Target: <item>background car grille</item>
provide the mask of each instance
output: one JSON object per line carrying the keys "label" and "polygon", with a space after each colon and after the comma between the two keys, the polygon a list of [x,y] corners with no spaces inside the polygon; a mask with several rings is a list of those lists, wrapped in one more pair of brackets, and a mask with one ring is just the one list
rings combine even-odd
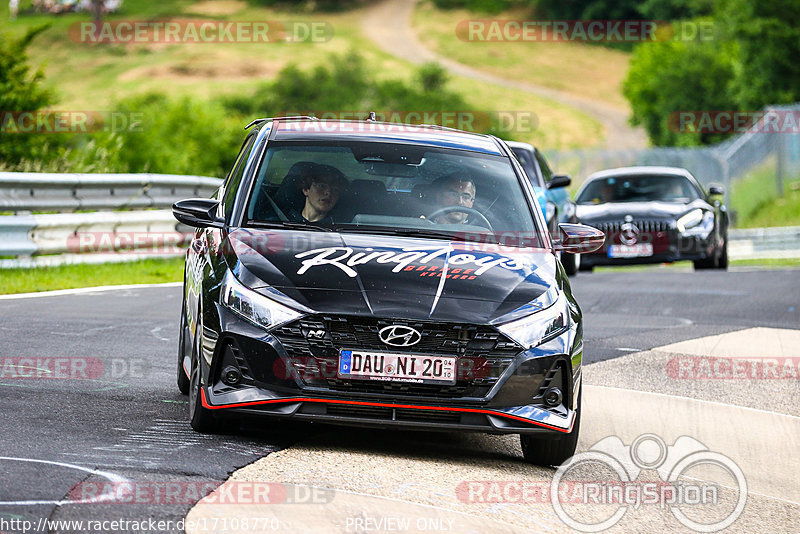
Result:
{"label": "background car grille", "polygon": [[[507,337],[490,327],[482,326],[435,323],[343,316],[320,315],[305,317],[276,329],[272,333],[280,341],[292,362],[292,367],[305,385],[327,388],[333,391],[385,395],[423,396],[446,398],[485,396],[501,375],[512,363],[514,358],[521,348]],[[426,353],[458,357],[456,385],[420,384],[343,379],[337,377],[339,350],[343,348],[395,352]],[[378,331],[386,326],[402,324],[415,328],[422,334],[422,340],[412,347],[403,348],[387,346],[378,338]]]}
{"label": "background car grille", "polygon": [[[650,233],[654,232],[666,232],[670,230],[671,222],[666,220],[635,220],[630,222],[636,226],[642,232]],[[588,222],[585,223],[602,231],[608,235],[619,233],[621,230],[621,226],[626,223],[623,221],[611,221],[609,222]]]}

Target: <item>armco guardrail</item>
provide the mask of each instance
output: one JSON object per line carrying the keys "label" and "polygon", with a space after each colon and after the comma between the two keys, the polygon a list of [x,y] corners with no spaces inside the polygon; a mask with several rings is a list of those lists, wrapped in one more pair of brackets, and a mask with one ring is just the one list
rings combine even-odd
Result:
{"label": "armco guardrail", "polygon": [[193,197],[207,197],[220,186],[219,178],[156,174],[72,174],[0,172],[0,211],[59,211],[167,208],[178,199]]}
{"label": "armco guardrail", "polygon": [[[0,216],[0,256],[14,256],[16,259],[0,259],[0,268],[120,260],[181,254],[193,231],[176,222],[169,209],[140,209],[145,208],[166,208],[179,199],[193,197],[207,197],[220,186],[222,180],[206,177],[146,174],[108,174],[104,175],[0,173],[0,211],[71,211],[81,209],[139,209],[139,211],[100,211],[89,213],[25,214]],[[761,258],[800,258],[800,227],[780,227],[776,228],[734,229],[729,230],[729,254],[732,259]]]}
{"label": "armco guardrail", "polygon": [[781,258],[800,258],[800,226],[786,227],[757,228],[749,229],[729,229],[729,256],[733,259],[758,259]]}
{"label": "armco guardrail", "polygon": [[[16,215],[0,216],[0,256],[13,256],[17,258],[0,260],[0,267],[34,266],[68,263],[182,254],[192,230],[176,222],[169,209],[149,209],[171,207],[172,203],[183,198],[210,196],[221,184],[220,178],[151,174],[62,174],[0,173],[0,211],[13,211]],[[29,212],[72,211],[78,210],[110,210],[85,213],[38,214]]]}

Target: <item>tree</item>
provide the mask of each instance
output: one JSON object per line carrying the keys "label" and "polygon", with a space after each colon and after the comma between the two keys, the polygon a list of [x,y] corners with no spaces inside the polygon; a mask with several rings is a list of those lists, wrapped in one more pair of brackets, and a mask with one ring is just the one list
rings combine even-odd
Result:
{"label": "tree", "polygon": [[48,141],[55,142],[55,139],[47,139],[42,135],[34,133],[18,133],[14,131],[20,113],[35,113],[54,103],[56,95],[42,86],[44,75],[41,69],[31,72],[26,51],[29,44],[36,36],[47,28],[46,26],[30,30],[23,38],[15,39],[0,33],[0,162],[12,166],[19,164],[23,159],[32,160],[42,157],[45,153]]}
{"label": "tree", "polygon": [[628,74],[623,86],[623,93],[631,104],[633,113],[631,121],[633,125],[643,125],[654,145],[671,146],[687,146],[715,142],[722,139],[721,135],[683,131],[674,119],[680,112],[719,111],[737,109],[730,90],[733,74],[733,62],[731,56],[719,43],[698,41],[694,42],[669,41],[642,44],[635,49]]}
{"label": "tree", "polygon": [[719,4],[716,18],[726,30],[725,38],[736,41],[738,51],[736,59],[737,67],[732,90],[741,108],[756,111],[766,105],[791,103],[800,101],[800,18],[800,3],[796,0],[772,0],[768,2],[758,2],[751,0],[723,0]]}

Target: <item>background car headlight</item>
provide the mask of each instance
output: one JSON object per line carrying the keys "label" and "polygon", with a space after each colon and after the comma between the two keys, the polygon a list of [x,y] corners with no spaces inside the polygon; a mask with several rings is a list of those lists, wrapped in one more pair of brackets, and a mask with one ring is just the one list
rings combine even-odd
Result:
{"label": "background car headlight", "polygon": [[221,304],[242,317],[264,328],[270,328],[297,318],[302,314],[253,291],[240,283],[231,272],[227,271],[222,287],[221,296]]}
{"label": "background car headlight", "polygon": [[534,347],[561,334],[570,327],[570,316],[565,297],[554,288],[552,288],[530,304],[535,309],[535,304],[547,304],[547,306],[523,318],[498,326],[500,331],[526,348]]}
{"label": "background car headlight", "polygon": [[705,212],[699,208],[691,211],[678,220],[676,226],[683,236],[699,236],[703,238],[707,237],[713,229],[714,223],[714,214],[711,212]]}

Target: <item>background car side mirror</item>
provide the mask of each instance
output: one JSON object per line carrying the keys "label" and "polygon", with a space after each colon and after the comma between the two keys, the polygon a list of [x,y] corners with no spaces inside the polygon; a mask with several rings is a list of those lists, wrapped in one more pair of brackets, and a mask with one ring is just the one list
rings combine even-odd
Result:
{"label": "background car side mirror", "polygon": [[571,176],[564,174],[554,174],[551,178],[547,185],[547,189],[553,189],[557,188],[566,187],[571,184]]}
{"label": "background car side mirror", "polygon": [[599,249],[603,244],[605,240],[605,234],[601,231],[593,227],[581,224],[561,223],[559,226],[562,238],[554,243],[554,250],[571,253],[585,253],[592,252]]}
{"label": "background car side mirror", "polygon": [[224,219],[216,217],[216,213],[219,207],[219,201],[212,199],[195,198],[178,201],[172,205],[173,216],[180,222],[189,226],[199,228],[204,228],[208,227],[221,228],[224,226]]}
{"label": "background car side mirror", "polygon": [[708,193],[709,196],[722,195],[724,195],[724,187],[720,185],[715,184],[709,186]]}

